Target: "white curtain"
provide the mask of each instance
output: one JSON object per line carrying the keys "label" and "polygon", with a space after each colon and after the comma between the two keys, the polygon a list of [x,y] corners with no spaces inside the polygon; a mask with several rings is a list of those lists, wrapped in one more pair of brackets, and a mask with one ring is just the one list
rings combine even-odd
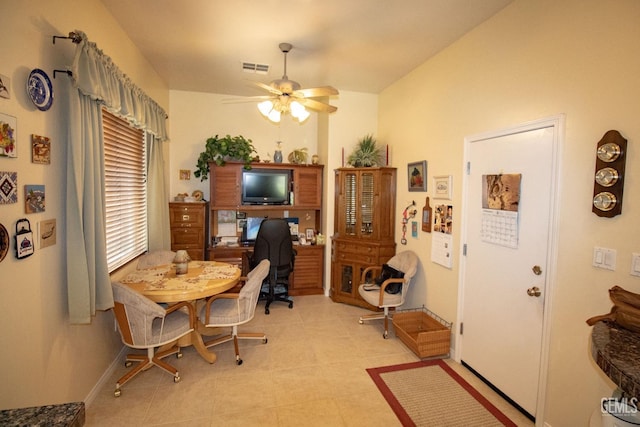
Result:
{"label": "white curtain", "polygon": [[110,59],[92,43],[88,41],[86,35],[80,31],[75,31],[80,37],[71,69],[73,86],[70,96],[69,127],[69,146],[67,152],[67,171],[66,226],[68,303],[71,323],[89,324],[96,310],[106,310],[114,305],[106,258],[103,143],[101,110],[103,106],[153,135],[160,142],[167,140],[165,111],[127,78]]}
{"label": "white curtain", "polygon": [[147,165],[148,169],[147,174],[147,213],[149,244],[149,251],[166,250],[170,249],[170,229],[167,200],[169,199],[165,179],[164,159],[163,154],[164,143],[154,136],[148,133],[147,138]]}

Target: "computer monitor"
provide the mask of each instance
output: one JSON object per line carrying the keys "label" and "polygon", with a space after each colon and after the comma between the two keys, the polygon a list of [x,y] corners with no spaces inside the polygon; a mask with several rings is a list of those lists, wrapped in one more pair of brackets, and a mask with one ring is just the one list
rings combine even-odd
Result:
{"label": "computer monitor", "polygon": [[262,217],[247,217],[243,231],[242,242],[244,243],[255,242],[262,221],[266,218]]}

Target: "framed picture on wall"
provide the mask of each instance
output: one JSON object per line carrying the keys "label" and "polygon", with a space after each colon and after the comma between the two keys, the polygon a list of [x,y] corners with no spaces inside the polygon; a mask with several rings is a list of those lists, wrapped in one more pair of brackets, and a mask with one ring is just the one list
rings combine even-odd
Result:
{"label": "framed picture on wall", "polygon": [[452,197],[452,175],[447,175],[445,176],[434,176],[434,199],[443,199],[450,200]]}
{"label": "framed picture on wall", "polygon": [[417,162],[409,163],[407,168],[408,178],[408,191],[426,191],[427,189],[426,177],[427,173],[427,164],[426,160]]}

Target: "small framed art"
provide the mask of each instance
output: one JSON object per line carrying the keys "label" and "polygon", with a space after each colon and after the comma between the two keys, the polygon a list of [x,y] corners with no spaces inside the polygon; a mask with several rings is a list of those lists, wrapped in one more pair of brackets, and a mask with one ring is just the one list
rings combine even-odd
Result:
{"label": "small framed art", "polygon": [[407,168],[408,178],[408,191],[426,191],[427,189],[426,179],[427,171],[427,162],[424,160],[417,162],[409,163]]}
{"label": "small framed art", "polygon": [[25,197],[25,211],[27,214],[45,212],[45,185],[24,185]]}
{"label": "small framed art", "polygon": [[50,164],[50,155],[51,143],[50,138],[43,136],[32,134],[32,162],[38,164]]}
{"label": "small framed art", "polygon": [[450,200],[452,196],[452,175],[447,175],[445,176],[434,176],[434,199],[445,199]]}
{"label": "small framed art", "polygon": [[17,157],[17,120],[15,117],[0,113],[0,157],[10,157],[14,158]]}

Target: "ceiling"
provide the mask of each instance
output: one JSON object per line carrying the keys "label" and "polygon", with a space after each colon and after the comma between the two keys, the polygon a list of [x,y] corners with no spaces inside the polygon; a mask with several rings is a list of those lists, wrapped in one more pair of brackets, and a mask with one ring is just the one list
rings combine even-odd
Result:
{"label": "ceiling", "polygon": [[[281,78],[284,72],[284,57],[278,46],[282,42],[292,43],[293,48],[287,56],[287,73],[289,78],[299,82],[303,88],[331,85],[339,90],[378,93],[509,4],[510,0],[234,0],[101,0],[171,89],[247,96],[263,94],[249,80],[266,83]],[[270,71],[266,75],[241,71],[243,62],[270,65]],[[85,29],[90,39],[92,31]]]}

